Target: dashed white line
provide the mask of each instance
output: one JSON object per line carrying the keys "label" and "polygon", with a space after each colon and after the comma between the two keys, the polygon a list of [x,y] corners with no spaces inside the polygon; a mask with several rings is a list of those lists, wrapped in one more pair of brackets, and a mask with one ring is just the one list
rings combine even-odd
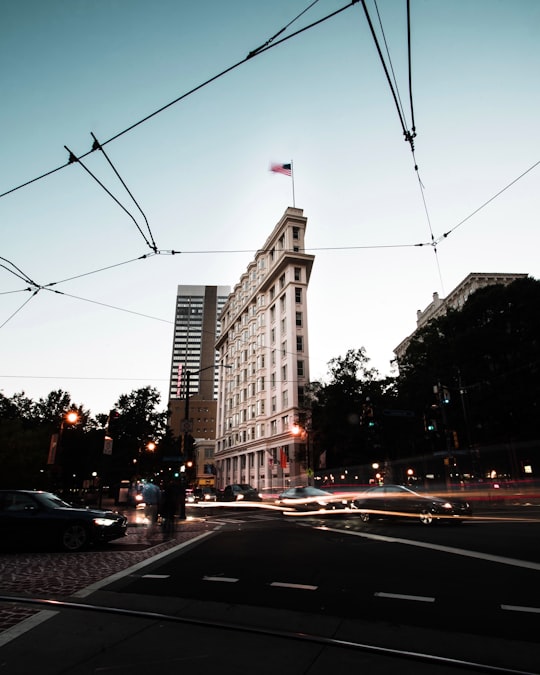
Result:
{"label": "dashed white line", "polygon": [[504,610],[518,612],[523,612],[540,614],[540,608],[534,607],[521,606],[511,605],[505,605],[501,605],[501,609]]}
{"label": "dashed white line", "polygon": [[381,592],[376,592],[373,594],[377,597],[395,599],[408,600],[422,602],[435,602],[435,598],[427,596],[420,596],[404,594],[391,593]]}
{"label": "dashed white line", "polygon": [[144,574],[146,575],[142,575],[142,578],[161,579],[165,579],[170,578],[170,575],[149,574],[148,574]]}
{"label": "dashed white line", "polygon": [[235,583],[239,581],[239,579],[238,578],[234,578],[221,576],[204,576],[203,579],[205,581],[219,582],[230,583]]}
{"label": "dashed white line", "polygon": [[305,590],[310,590],[312,591],[317,590],[318,586],[309,585],[305,584],[297,584],[293,583],[281,582],[275,581],[277,582],[271,582],[270,586],[279,587],[296,589]]}

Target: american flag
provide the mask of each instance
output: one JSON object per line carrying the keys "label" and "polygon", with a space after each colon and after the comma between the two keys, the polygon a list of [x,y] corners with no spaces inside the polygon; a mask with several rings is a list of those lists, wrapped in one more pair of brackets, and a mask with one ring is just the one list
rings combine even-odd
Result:
{"label": "american flag", "polygon": [[292,176],[292,166],[289,162],[288,164],[271,164],[271,169],[270,169],[272,172],[281,173],[288,176]]}

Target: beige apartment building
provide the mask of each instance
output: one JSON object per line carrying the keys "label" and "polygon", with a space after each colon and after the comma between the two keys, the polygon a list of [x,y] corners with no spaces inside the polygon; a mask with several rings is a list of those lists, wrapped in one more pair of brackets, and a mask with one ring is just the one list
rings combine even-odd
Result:
{"label": "beige apartment building", "polygon": [[288,207],[265,243],[248,266],[226,301],[220,316],[221,332],[215,344],[219,357],[220,375],[218,391],[217,422],[215,459],[218,487],[233,483],[248,483],[260,490],[276,490],[306,481],[313,468],[309,450],[309,425],[304,416],[304,392],[309,379],[308,311],[307,294],[314,256],[305,253],[305,235],[307,222],[302,209]]}
{"label": "beige apartment building", "polygon": [[508,284],[518,279],[529,276],[524,273],[471,273],[444,298],[440,298],[438,293],[433,293],[432,302],[423,310],[417,310],[417,326],[414,332],[403,340],[394,350],[398,364],[405,354],[410,343],[416,332],[430,321],[446,314],[449,309],[460,310],[471,295],[480,288],[498,284]]}

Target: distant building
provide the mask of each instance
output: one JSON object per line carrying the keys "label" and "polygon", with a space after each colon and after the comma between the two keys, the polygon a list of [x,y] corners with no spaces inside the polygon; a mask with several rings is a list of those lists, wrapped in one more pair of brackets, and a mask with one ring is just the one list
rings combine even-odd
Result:
{"label": "distant building", "polygon": [[[186,397],[189,397],[189,430],[196,442],[196,455],[195,459],[198,483],[213,482],[212,468],[216,433],[218,373],[215,344],[220,332],[219,315],[230,292],[230,286],[212,286],[180,285],[177,290],[175,321],[169,390],[170,428],[175,436],[182,436],[185,430]],[[185,390],[189,379],[189,391]]]}
{"label": "distant building", "polygon": [[301,209],[288,207],[264,245],[256,254],[225,303],[221,316],[221,334],[216,343],[219,354],[221,379],[219,384],[216,459],[219,487],[232,483],[249,483],[258,488],[280,488],[305,479],[313,467],[309,439],[309,421],[304,414],[304,389],[309,381],[309,358],[307,312],[307,293],[314,257],[305,253],[305,233],[307,222]]}
{"label": "distant building", "polygon": [[398,364],[405,354],[411,341],[418,331],[430,321],[446,314],[449,309],[460,310],[471,295],[480,288],[500,284],[508,284],[520,278],[526,278],[528,274],[496,273],[471,273],[445,298],[441,299],[437,292],[433,293],[433,300],[423,311],[417,310],[417,327],[415,331],[401,342],[394,350]]}

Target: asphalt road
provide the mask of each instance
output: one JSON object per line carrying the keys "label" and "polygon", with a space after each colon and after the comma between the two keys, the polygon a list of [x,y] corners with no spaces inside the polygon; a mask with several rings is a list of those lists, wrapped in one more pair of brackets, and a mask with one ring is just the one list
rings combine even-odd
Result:
{"label": "asphalt road", "polygon": [[[259,672],[323,673],[337,665],[375,674],[399,671],[432,674],[480,670],[474,664],[487,664],[480,672],[540,672],[540,546],[540,522],[529,514],[527,520],[502,513],[473,520],[461,526],[423,526],[417,523],[362,524],[358,518],[285,518],[275,513],[226,509],[211,515],[204,536],[126,573],[72,599],[82,606],[78,612],[59,606],[59,615],[2,648],[0,663],[6,673],[23,672],[32,659],[23,652],[26,644],[37,655],[46,654],[39,667],[42,673],[123,673],[143,658],[148,667],[168,664],[161,672],[174,672],[180,666],[198,674],[216,668],[225,673],[244,672],[238,664],[248,662]],[[312,650],[303,641],[315,635],[323,640],[351,641],[354,651],[340,643]],[[61,668],[46,659],[58,636],[66,647]],[[391,656],[366,656],[370,648],[390,650]],[[119,621],[114,614],[123,610],[139,614]],[[416,654],[432,656],[436,661],[426,664]],[[249,636],[250,626],[268,633]],[[179,630],[168,621],[188,621]],[[271,631],[289,631],[286,641]],[[93,611],[113,612],[102,617]],[[189,621],[203,621],[193,627]]]}
{"label": "asphalt road", "polygon": [[540,632],[540,523],[468,523],[462,526],[439,526],[427,528],[418,524],[397,524],[389,526],[365,525],[356,520],[301,520],[301,525],[279,519],[249,521],[229,525],[181,555],[158,563],[143,575],[125,579],[113,588],[119,592],[175,597],[285,609],[373,621],[391,622],[420,627],[437,627],[446,632],[456,631],[505,639],[537,642]]}

